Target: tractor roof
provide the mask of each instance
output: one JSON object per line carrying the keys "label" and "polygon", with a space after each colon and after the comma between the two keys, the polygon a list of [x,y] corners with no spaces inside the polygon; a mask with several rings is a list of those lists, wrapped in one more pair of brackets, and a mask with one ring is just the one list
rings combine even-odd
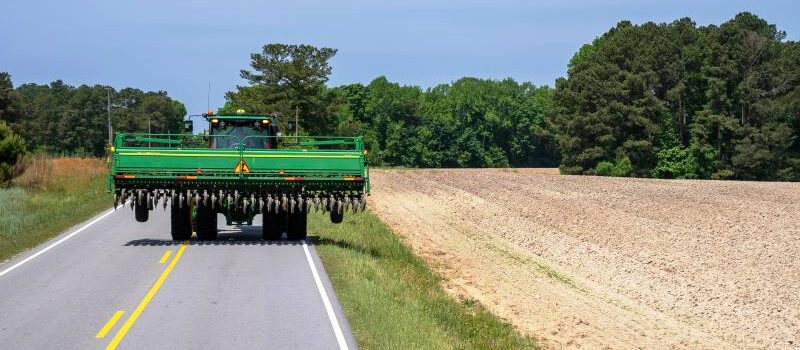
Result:
{"label": "tractor roof", "polygon": [[274,120],[276,116],[268,115],[244,114],[223,114],[219,115],[213,114],[204,114],[204,118],[208,120],[214,119],[225,120],[263,120],[265,119]]}

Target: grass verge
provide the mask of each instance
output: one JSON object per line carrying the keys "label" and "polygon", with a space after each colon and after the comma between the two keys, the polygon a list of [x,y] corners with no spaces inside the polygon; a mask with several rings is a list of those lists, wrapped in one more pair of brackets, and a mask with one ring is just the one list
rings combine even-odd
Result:
{"label": "grass verge", "polygon": [[309,215],[309,235],[316,239],[316,248],[325,266],[361,349],[526,349],[537,348],[531,339],[522,337],[507,323],[494,316],[474,300],[456,301],[441,288],[441,278],[431,271],[391,230],[372,214],[368,213],[345,216],[345,221],[338,225],[332,225],[326,215],[315,214]]}
{"label": "grass verge", "polygon": [[113,198],[105,191],[105,163],[98,159],[70,158],[36,159],[19,178],[15,179],[10,187],[0,189],[0,263],[22,251],[32,248],[110,206]]}

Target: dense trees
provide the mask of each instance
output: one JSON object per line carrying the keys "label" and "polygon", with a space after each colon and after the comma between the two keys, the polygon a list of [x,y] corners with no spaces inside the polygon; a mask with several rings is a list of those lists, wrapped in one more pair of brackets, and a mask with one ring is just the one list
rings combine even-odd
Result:
{"label": "dense trees", "polygon": [[112,119],[115,130],[128,132],[147,131],[149,119],[153,132],[179,132],[182,128],[182,121],[186,111],[182,104],[168,97],[165,92],[144,92],[138,89],[126,88],[117,91],[110,87],[98,85],[73,87],[58,80],[46,85],[24,84],[14,89],[7,74],[3,73],[0,77],[0,84],[4,84],[0,94],[0,119],[8,124],[15,132],[23,137],[29,149],[51,153],[63,153],[87,155],[102,155],[107,142],[107,103],[109,90],[112,97]]}
{"label": "dense trees", "polygon": [[501,81],[466,78],[426,90],[416,86],[403,86],[380,76],[367,85],[353,84],[330,88],[324,86],[331,71],[328,61],[337,50],[299,45],[268,44],[262,52],[250,56],[253,71],[243,70],[241,75],[251,83],[226,94],[227,104],[218,112],[232,112],[240,108],[250,111],[279,112],[283,124],[294,117],[294,108],[300,108],[302,133],[318,135],[362,135],[370,152],[371,164],[417,167],[553,166],[558,165],[558,156],[546,118],[552,107],[551,90],[546,87],[536,87],[529,83],[520,84],[510,79]]}
{"label": "dense trees", "polygon": [[444,84],[424,91],[416,86],[402,86],[379,77],[366,86],[355,84],[335,88],[330,91],[334,96],[340,133],[362,133],[371,152],[371,161],[376,164],[397,165],[416,167],[463,167],[552,166],[559,163],[551,135],[546,131],[545,119],[551,108],[551,90],[546,87],[536,87],[529,83],[520,84],[510,79],[499,81],[470,78],[463,78],[451,84]]}
{"label": "dense trees", "polygon": [[562,172],[591,174],[608,171],[610,165],[631,162],[633,175],[672,178],[726,178],[776,180],[800,180],[800,145],[797,140],[800,124],[800,44],[785,40],[785,34],[758,17],[748,13],[742,13],[720,26],[697,27],[688,17],[665,25],[650,23],[636,25],[624,21],[578,51],[569,64],[568,77],[557,80],[554,98],[556,110],[553,120],[557,130],[558,145],[563,157]]}
{"label": "dense trees", "polygon": [[[321,93],[316,109],[327,112],[327,119],[315,119],[318,124],[302,131],[308,134],[362,135],[369,150],[370,164],[415,167],[465,167],[554,166],[558,164],[556,149],[545,120],[551,108],[551,88],[536,87],[529,83],[520,84],[510,79],[501,81],[466,78],[426,90],[416,86],[403,86],[380,76],[367,85],[353,84],[326,89]],[[247,108],[253,104],[239,104],[240,96],[263,87],[257,85],[250,87],[239,87],[237,92],[228,92],[228,102],[222,111]],[[276,109],[267,103],[263,108],[270,110]]]}

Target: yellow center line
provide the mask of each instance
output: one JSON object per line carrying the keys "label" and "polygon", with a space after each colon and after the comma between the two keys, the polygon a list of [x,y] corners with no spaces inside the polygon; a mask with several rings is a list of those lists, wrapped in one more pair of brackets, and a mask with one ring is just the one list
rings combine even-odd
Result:
{"label": "yellow center line", "polygon": [[159,261],[159,264],[163,264],[167,261],[170,256],[172,252],[172,250],[167,250],[163,255]]}
{"label": "yellow center line", "polygon": [[95,338],[98,339],[104,338],[107,334],[114,326],[119,319],[121,318],[124,313],[123,309],[118,311],[116,312],[96,335]]}
{"label": "yellow center line", "polygon": [[184,241],[176,253],[174,257],[153,286],[150,289],[127,320],[117,332],[106,348],[106,350],[112,350],[116,348],[129,330],[133,325],[155,295],[180,259],[188,245],[188,241]]}

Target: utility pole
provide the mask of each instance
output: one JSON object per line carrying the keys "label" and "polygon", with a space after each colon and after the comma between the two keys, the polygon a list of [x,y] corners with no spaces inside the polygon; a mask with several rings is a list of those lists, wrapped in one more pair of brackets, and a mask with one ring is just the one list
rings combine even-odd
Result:
{"label": "utility pole", "polygon": [[107,106],[107,113],[108,135],[108,144],[111,145],[113,144],[113,134],[111,120],[111,93],[110,86],[108,91]]}
{"label": "utility pole", "polygon": [[295,121],[295,137],[299,136],[298,135],[299,125],[299,106],[296,106]]}

